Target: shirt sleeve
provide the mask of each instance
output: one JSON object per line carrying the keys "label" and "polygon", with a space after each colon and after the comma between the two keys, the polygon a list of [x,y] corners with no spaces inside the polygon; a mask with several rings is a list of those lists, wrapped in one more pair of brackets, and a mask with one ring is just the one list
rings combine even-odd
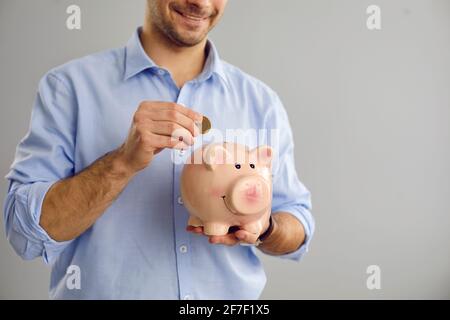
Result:
{"label": "shirt sleeve", "polygon": [[4,207],[4,219],[7,238],[18,255],[27,260],[42,256],[46,263],[53,263],[58,256],[71,241],[59,242],[53,240],[39,224],[43,200],[48,190],[55,182],[74,174],[74,137],[76,116],[74,97],[70,94],[69,87],[52,73],[47,73],[40,81],[36,98],[33,106],[30,125],[28,132],[18,145],[14,161],[6,178],[10,181]]}
{"label": "shirt sleeve", "polygon": [[273,190],[272,213],[281,211],[290,213],[298,219],[302,224],[305,230],[306,238],[302,246],[294,252],[278,256],[277,257],[299,261],[308,250],[315,228],[315,224],[314,219],[310,211],[312,207],[311,202],[311,195],[309,191],[299,179],[296,171],[294,157],[294,145],[293,136],[288,117],[285,109],[281,101],[274,92],[270,111],[266,114],[266,123],[269,128],[275,131],[274,142],[272,138],[271,144],[275,151],[272,169],[273,177]]}

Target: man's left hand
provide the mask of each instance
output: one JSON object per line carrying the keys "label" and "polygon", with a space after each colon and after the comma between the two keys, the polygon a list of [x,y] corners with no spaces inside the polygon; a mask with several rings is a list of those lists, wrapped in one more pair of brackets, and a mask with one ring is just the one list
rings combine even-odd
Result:
{"label": "man's left hand", "polygon": [[[242,229],[234,230],[234,228],[230,228],[230,230],[228,234],[220,236],[208,236],[210,244],[221,244],[231,246],[241,243],[251,244],[252,245],[256,244],[258,238],[260,234],[254,234]],[[189,226],[185,229],[188,231],[199,235],[203,234],[203,227],[197,227]],[[269,222],[267,222],[265,227],[261,234],[266,231],[269,226]]]}

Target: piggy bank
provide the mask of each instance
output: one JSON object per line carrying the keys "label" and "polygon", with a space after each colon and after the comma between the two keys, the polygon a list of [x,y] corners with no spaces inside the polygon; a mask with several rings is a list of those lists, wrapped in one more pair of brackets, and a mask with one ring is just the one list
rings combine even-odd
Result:
{"label": "piggy bank", "polygon": [[232,225],[258,235],[263,231],[264,225],[271,213],[272,191],[272,180],[271,167],[273,151],[269,146],[260,146],[251,150],[245,145],[225,142],[205,145],[195,150],[186,161],[183,168],[180,186],[183,203],[190,214],[188,225],[197,227],[202,225],[205,235],[226,235]]}

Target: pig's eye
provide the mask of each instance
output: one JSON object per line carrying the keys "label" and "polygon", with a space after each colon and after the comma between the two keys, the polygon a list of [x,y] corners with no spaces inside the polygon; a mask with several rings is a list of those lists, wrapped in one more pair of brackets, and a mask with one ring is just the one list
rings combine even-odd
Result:
{"label": "pig's eye", "polygon": [[255,169],[255,165],[254,164],[250,164],[250,167],[253,169]]}
{"label": "pig's eye", "polygon": [[239,164],[235,164],[235,168],[238,169],[242,168],[241,167],[241,165]]}

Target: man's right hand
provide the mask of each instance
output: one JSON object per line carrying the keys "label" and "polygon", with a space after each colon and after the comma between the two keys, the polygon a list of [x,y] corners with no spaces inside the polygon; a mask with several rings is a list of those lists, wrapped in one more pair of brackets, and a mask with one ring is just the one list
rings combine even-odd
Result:
{"label": "man's right hand", "polygon": [[130,131],[126,140],[122,146],[98,159],[88,167],[72,177],[61,180],[52,185],[44,199],[40,220],[40,224],[55,241],[64,241],[74,239],[90,227],[103,212],[110,206],[137,171],[146,167],[151,161],[154,155],[164,148],[182,148],[193,144],[193,138],[201,132],[194,123],[202,121],[202,115],[180,105],[168,102],[142,102],[134,115]]}
{"label": "man's right hand", "polygon": [[170,102],[144,101],[139,106],[134,115],[130,130],[127,138],[123,145],[117,150],[123,164],[130,172],[134,173],[145,168],[152,160],[153,156],[165,148],[172,148],[179,149],[186,148],[194,143],[194,138],[201,132],[196,124],[202,122],[202,115],[181,105]]}

